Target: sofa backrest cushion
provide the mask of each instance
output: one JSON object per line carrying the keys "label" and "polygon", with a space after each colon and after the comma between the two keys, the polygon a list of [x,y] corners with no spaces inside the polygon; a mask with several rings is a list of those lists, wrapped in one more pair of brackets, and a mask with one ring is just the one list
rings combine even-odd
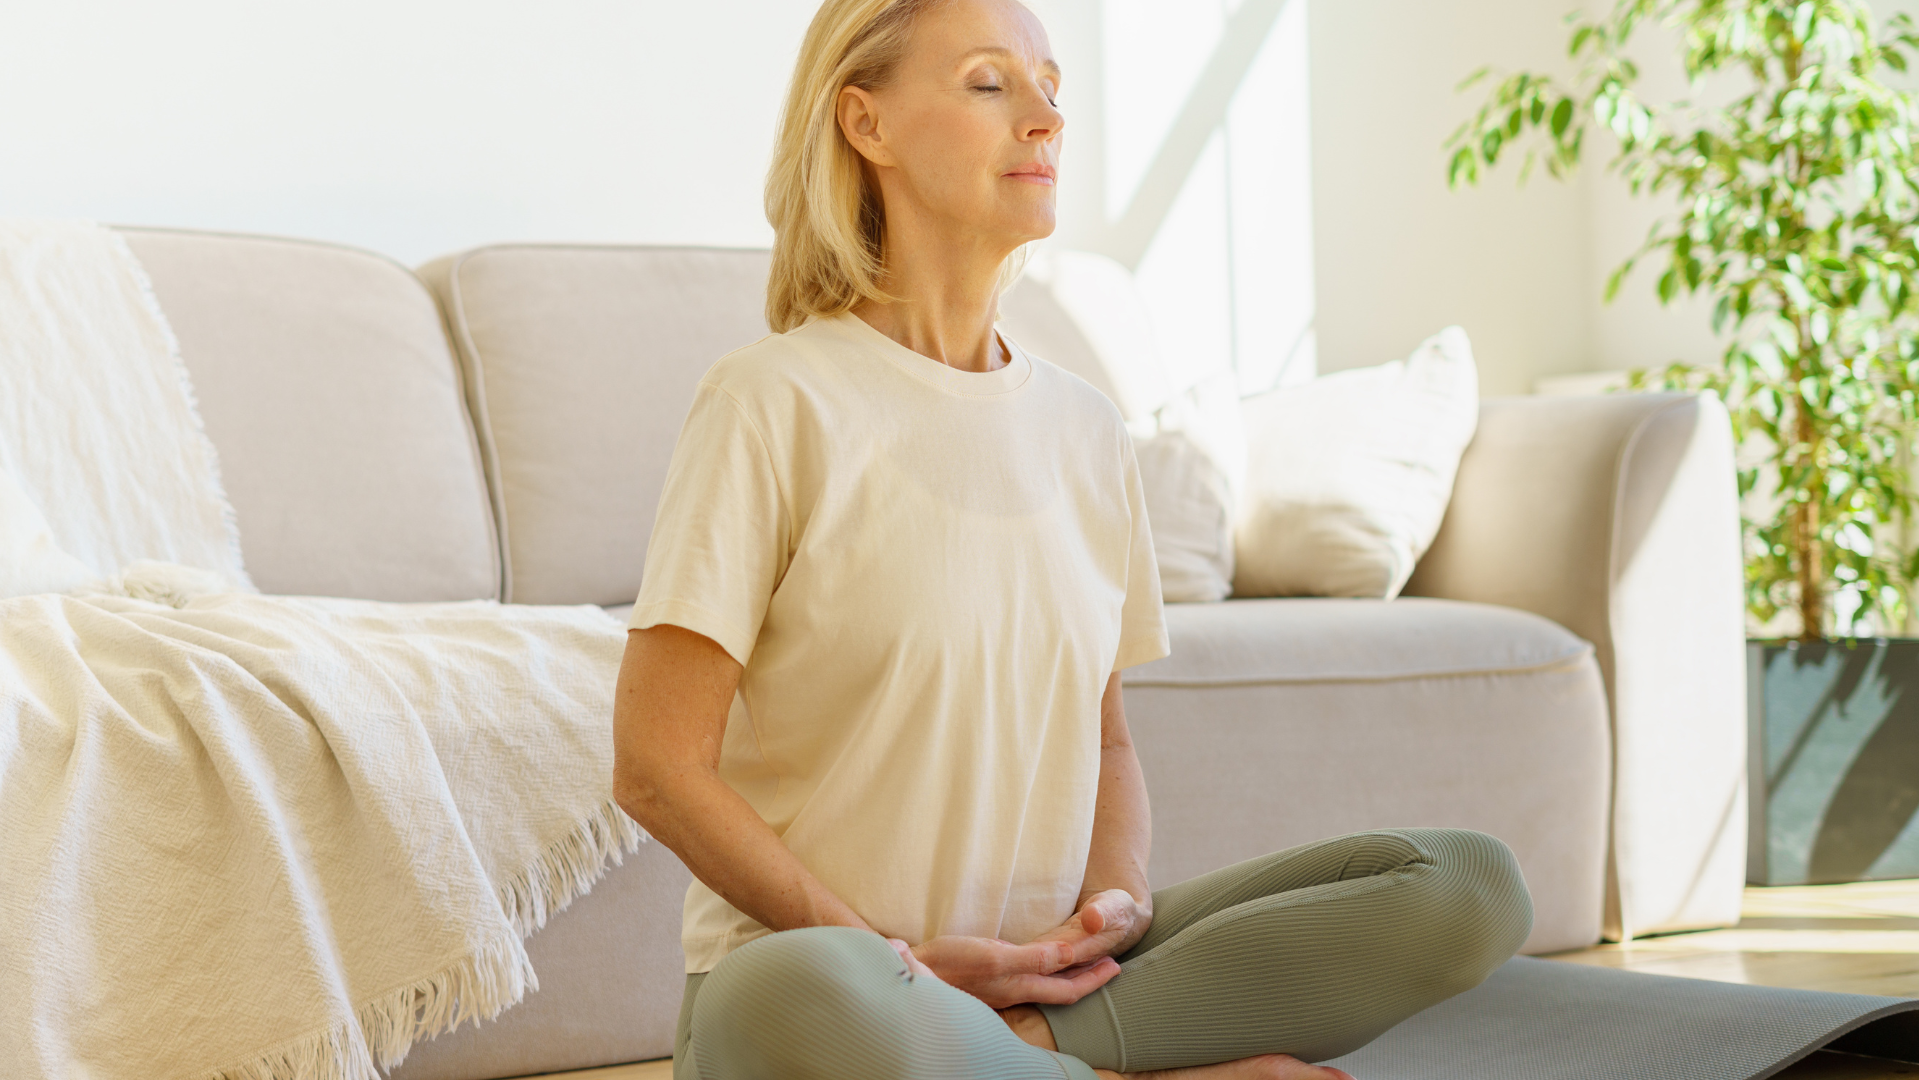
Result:
{"label": "sofa backrest cushion", "polygon": [[434,298],[409,269],[366,252],[310,242],[176,231],[123,229],[177,336],[240,528],[248,572],[263,592],[406,601],[497,598],[498,559],[486,486],[458,372]]}
{"label": "sofa backrest cushion", "polygon": [[421,275],[439,295],[468,375],[469,401],[494,489],[506,563],[505,597],[521,603],[631,603],[637,594],[653,519],[671,454],[700,378],[718,358],[767,334],[762,310],[769,257],[764,251],[677,248],[507,245],[479,249],[422,267]]}

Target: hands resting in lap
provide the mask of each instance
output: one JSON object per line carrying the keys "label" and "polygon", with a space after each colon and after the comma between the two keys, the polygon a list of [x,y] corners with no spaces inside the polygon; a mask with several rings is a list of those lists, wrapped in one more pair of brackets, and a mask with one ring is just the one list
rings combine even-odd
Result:
{"label": "hands resting in lap", "polygon": [[[1121,971],[1114,957],[1127,951],[1144,936],[1152,921],[1152,910],[1123,890],[1108,890],[1087,898],[1072,918],[1025,945],[978,937],[945,936],[911,947],[900,939],[888,939],[913,976],[935,978],[977,997],[996,1010],[1023,1040],[1050,1050],[1057,1049],[1043,1016],[1030,1004],[1071,1004],[1102,986]],[[1100,1077],[1123,1080],[1353,1080],[1342,1070],[1310,1065],[1284,1055],[1267,1055],[1216,1065],[1151,1073],[1119,1074],[1097,1069]]]}
{"label": "hands resting in lap", "polygon": [[1123,890],[1114,889],[1090,895],[1071,918],[1024,946],[995,939],[955,936],[934,938],[910,949],[902,940],[888,939],[914,974],[931,976],[971,994],[997,1010],[1025,1003],[1070,1004],[1093,992],[1120,972],[1115,956],[1131,948],[1146,932],[1152,921],[1151,909]]}

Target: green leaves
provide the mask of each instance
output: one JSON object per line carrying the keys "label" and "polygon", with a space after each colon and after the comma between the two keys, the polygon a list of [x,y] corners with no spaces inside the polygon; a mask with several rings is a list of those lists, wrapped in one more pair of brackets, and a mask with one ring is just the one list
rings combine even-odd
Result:
{"label": "green leaves", "polygon": [[[1521,141],[1531,132],[1550,131],[1552,143],[1548,149],[1527,149],[1521,169],[1522,181],[1540,161],[1557,177],[1578,161],[1579,133],[1573,123],[1576,106],[1573,99],[1558,89],[1548,77],[1522,73],[1498,82],[1475,117],[1456,130],[1446,144],[1449,151],[1448,185],[1477,184],[1481,169],[1495,166],[1510,143]],[[1490,72],[1482,68],[1462,83],[1462,88],[1482,82]]]}
{"label": "green leaves", "polygon": [[[1488,86],[1479,111],[1447,140],[1449,184],[1473,184],[1507,157],[1520,156],[1522,182],[1538,162],[1560,177],[1580,164],[1588,128],[1610,135],[1616,151],[1609,164],[1635,194],[1662,195],[1673,209],[1605,283],[1609,301],[1636,265],[1650,260],[1661,302],[1702,291],[1713,297],[1712,328],[1731,339],[1719,365],[1634,372],[1634,386],[1714,391],[1727,401],[1741,446],[1763,453],[1739,475],[1754,515],[1746,524],[1748,607],[1761,622],[1794,608],[1807,635],[1900,626],[1919,567],[1919,546],[1912,543],[1914,431],[1919,429],[1919,248],[1916,244],[1919,108],[1911,95],[1885,84],[1881,71],[1905,71],[1919,36],[1911,20],[1897,15],[1879,29],[1860,0],[1618,0],[1607,17],[1569,19],[1568,54],[1580,67],[1570,84],[1525,71],[1500,77],[1483,68],[1461,87]],[[1646,102],[1635,90],[1640,71],[1621,51],[1647,19],[1675,29],[1687,78],[1744,82],[1724,106]]]}
{"label": "green leaves", "polygon": [[1550,128],[1552,136],[1556,139],[1562,139],[1570,127],[1574,114],[1574,105],[1571,98],[1561,98],[1553,108]]}

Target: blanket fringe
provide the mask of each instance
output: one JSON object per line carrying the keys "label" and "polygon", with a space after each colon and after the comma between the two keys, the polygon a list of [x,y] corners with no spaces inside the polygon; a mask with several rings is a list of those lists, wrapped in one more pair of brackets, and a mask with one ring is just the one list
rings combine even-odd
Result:
{"label": "blanket fringe", "polygon": [[517,933],[506,934],[484,945],[449,968],[361,1007],[357,1018],[370,1052],[383,1068],[391,1069],[403,1060],[415,1042],[452,1030],[468,1020],[493,1019],[509,1006],[520,1001],[534,981],[532,967]]}
{"label": "blanket fringe", "polygon": [[206,1075],[205,1080],[381,1080],[366,1046],[358,1037],[358,1030],[353,1024],[343,1023],[326,1030],[274,1049],[249,1062],[220,1069]]}
{"label": "blanket fringe", "polygon": [[588,892],[604,873],[608,865],[622,865],[624,854],[636,851],[647,835],[610,798],[566,837],[547,849],[540,859],[500,887],[501,900],[509,921],[523,937],[544,926],[550,915],[566,908],[574,899]]}
{"label": "blanket fringe", "polygon": [[470,1019],[491,1019],[523,997],[532,978],[532,969],[518,935],[503,927],[503,933],[439,971],[363,1005],[351,1020],[275,1048],[250,1061],[204,1073],[204,1080],[382,1080],[380,1069],[392,1069],[403,1060],[415,1042],[448,1031]]}
{"label": "blanket fringe", "polygon": [[610,864],[617,865],[647,837],[610,799],[498,890],[510,928],[442,970],[360,1006],[353,1020],[274,1049],[253,1060],[207,1073],[203,1080],[381,1080],[380,1071],[398,1066],[416,1042],[453,1030],[468,1021],[492,1020],[539,985],[521,940],[595,885]]}

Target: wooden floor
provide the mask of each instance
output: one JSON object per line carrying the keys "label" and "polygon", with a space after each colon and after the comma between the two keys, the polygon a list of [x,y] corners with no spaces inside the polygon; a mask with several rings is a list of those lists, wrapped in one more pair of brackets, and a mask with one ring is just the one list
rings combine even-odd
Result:
{"label": "wooden floor", "polygon": [[[1661,974],[1761,985],[1887,996],[1919,998],[1919,880],[1826,886],[1747,889],[1742,922],[1728,929],[1650,938],[1559,955],[1555,959]],[[1777,1075],[1782,1080],[1886,1080],[1897,1077],[1919,1077],[1919,1067],[1822,1052]]]}
{"label": "wooden floor", "polygon": [[[1663,974],[1750,984],[1904,997],[1919,997],[1919,881],[1747,890],[1742,923],[1731,929],[1658,937],[1557,955],[1554,959]],[[1778,1075],[1780,1080],[1882,1080],[1919,1077],[1919,1066],[1821,1052]],[[671,1080],[670,1060],[551,1075],[572,1080]]]}

